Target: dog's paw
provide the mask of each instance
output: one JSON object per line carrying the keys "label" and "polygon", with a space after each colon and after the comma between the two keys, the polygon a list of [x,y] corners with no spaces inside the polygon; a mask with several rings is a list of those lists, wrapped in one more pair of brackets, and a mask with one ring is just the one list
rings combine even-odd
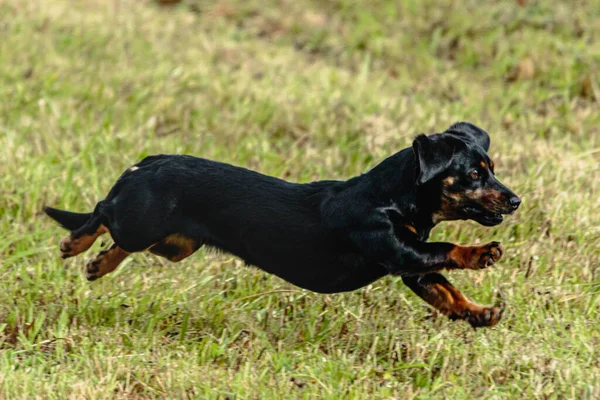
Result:
{"label": "dog's paw", "polygon": [[101,258],[100,260],[96,259],[93,259],[88,261],[84,269],[84,274],[85,278],[89,281],[92,281],[97,280],[100,276],[100,263],[102,262]]}
{"label": "dog's paw", "polygon": [[450,265],[449,269],[455,268],[477,270],[486,268],[493,265],[502,258],[504,252],[503,248],[499,242],[492,242],[481,246],[455,246],[453,250],[449,253]]}
{"label": "dog's paw", "polygon": [[490,307],[483,307],[479,310],[470,312],[466,319],[473,328],[484,327],[490,327],[496,325],[501,319],[505,308],[501,305],[497,305]]}
{"label": "dog's paw", "polygon": [[84,271],[84,275],[88,281],[94,281],[101,277],[105,274],[106,266],[106,257],[110,250],[102,250],[95,258],[88,261],[85,266]]}
{"label": "dog's paw", "polygon": [[59,247],[60,251],[60,255],[62,259],[66,259],[75,255],[73,251],[72,242],[72,240],[70,236],[65,238],[60,242]]}
{"label": "dog's paw", "polygon": [[503,257],[504,251],[502,245],[498,242],[492,242],[480,247],[479,248],[480,252],[479,257],[477,263],[477,268],[483,269],[493,265]]}

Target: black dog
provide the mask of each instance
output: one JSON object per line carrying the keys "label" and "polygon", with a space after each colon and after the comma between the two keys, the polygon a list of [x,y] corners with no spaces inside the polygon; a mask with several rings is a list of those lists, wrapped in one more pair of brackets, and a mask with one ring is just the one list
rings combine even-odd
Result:
{"label": "black dog", "polygon": [[74,213],[46,207],[45,212],[72,233],[59,244],[63,258],[72,257],[88,249],[101,234],[109,232],[115,243],[86,265],[87,280],[95,280],[112,271],[131,253],[147,250],[172,261],[179,261],[191,255],[203,245],[211,246],[236,255],[246,262],[296,285],[316,292],[331,293],[355,290],[389,274],[401,276],[405,284],[428,303],[453,319],[466,319],[472,326],[490,326],[498,323],[502,313],[501,306],[485,307],[470,302],[439,273],[442,269],[481,269],[493,264],[501,258],[503,251],[498,242],[468,247],[445,243],[427,243],[429,233],[436,224],[445,220],[471,219],[490,227],[503,221],[502,214],[511,214],[522,201],[494,177],[494,166],[487,154],[490,142],[487,132],[469,123],[457,123],[441,134],[419,135],[411,146],[390,157],[368,172],[347,181],[319,181],[306,184],[296,184],[231,165],[185,155],[157,155],[146,158],[123,173],[105,199],[99,202],[92,213]]}

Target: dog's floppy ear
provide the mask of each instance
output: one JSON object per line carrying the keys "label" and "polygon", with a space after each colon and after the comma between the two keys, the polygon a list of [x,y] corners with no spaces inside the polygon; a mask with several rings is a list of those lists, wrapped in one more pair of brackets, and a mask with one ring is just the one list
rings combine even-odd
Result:
{"label": "dog's floppy ear", "polygon": [[487,132],[480,128],[470,123],[466,122],[458,122],[449,127],[444,133],[452,134],[468,141],[474,142],[483,148],[487,152],[490,146],[490,138]]}
{"label": "dog's floppy ear", "polygon": [[442,135],[437,134],[429,136],[422,134],[415,138],[413,145],[413,150],[415,154],[417,167],[416,176],[416,185],[421,185],[426,183],[447,169],[451,162],[454,152],[454,148],[450,140],[446,140]]}

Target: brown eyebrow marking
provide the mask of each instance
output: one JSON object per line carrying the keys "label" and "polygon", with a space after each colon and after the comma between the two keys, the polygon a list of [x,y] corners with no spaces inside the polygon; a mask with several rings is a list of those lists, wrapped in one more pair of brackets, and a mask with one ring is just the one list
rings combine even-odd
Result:
{"label": "brown eyebrow marking", "polygon": [[492,160],[490,160],[489,163],[490,170],[491,168],[493,171],[494,165],[494,164]]}
{"label": "brown eyebrow marking", "polygon": [[487,164],[482,160],[480,163],[480,166],[483,168],[487,168]]}
{"label": "brown eyebrow marking", "polygon": [[443,180],[443,185],[447,187],[452,185],[455,181],[455,178],[451,176],[449,176]]}

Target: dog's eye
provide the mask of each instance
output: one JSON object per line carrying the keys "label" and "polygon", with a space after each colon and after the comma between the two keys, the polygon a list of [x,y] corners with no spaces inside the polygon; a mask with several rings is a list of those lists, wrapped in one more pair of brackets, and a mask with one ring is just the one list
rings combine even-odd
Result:
{"label": "dog's eye", "polygon": [[476,169],[472,169],[469,174],[472,179],[475,180],[479,179],[480,178],[480,174],[478,170]]}

